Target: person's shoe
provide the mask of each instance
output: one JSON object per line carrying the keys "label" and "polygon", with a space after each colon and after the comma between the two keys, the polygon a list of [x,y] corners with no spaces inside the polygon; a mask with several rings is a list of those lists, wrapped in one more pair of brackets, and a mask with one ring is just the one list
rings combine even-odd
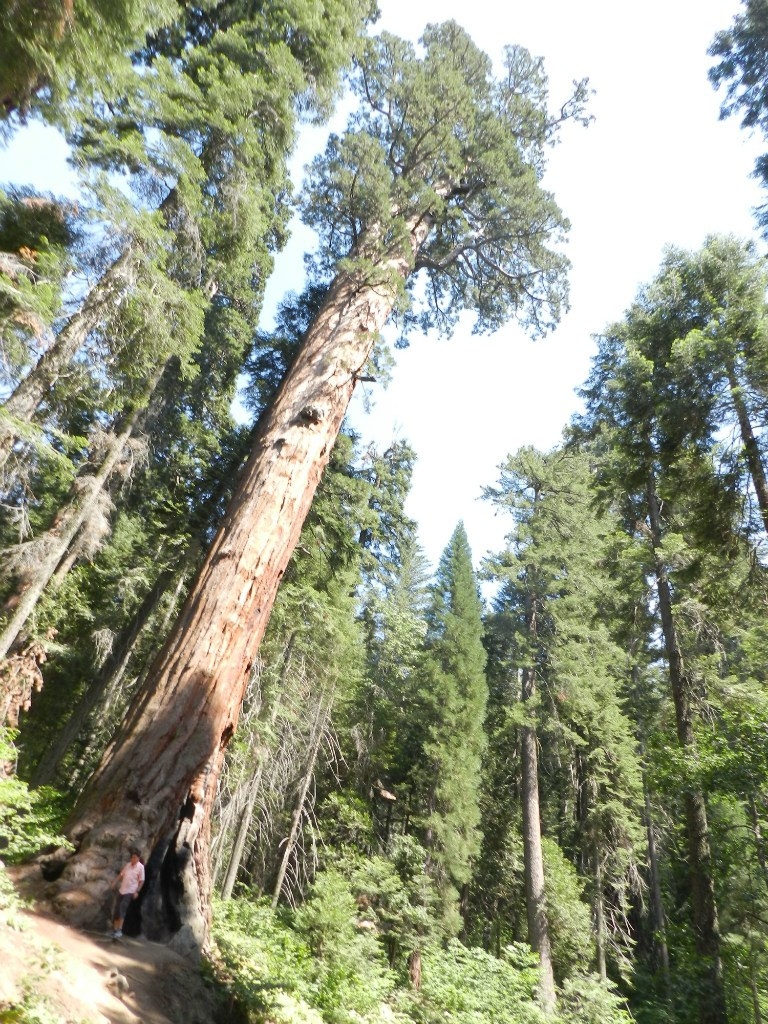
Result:
{"label": "person's shoe", "polygon": [[120,930],[114,930],[112,934],[112,938],[117,939],[122,938],[123,934],[124,933]]}

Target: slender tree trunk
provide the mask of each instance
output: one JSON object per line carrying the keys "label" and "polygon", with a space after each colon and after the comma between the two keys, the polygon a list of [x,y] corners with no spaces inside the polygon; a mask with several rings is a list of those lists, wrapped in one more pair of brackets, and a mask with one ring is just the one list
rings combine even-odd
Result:
{"label": "slender tree trunk", "polygon": [[758,861],[760,865],[766,887],[768,887],[768,861],[766,854],[765,842],[763,837],[757,805],[754,794],[750,794],[748,802],[750,817],[752,824]]}
{"label": "slender tree trunk", "polygon": [[89,292],[79,309],[71,315],[50,346],[27,376],[19,384],[0,410],[0,466],[4,463],[14,443],[21,433],[17,425],[31,423],[40,404],[74,357],[89,334],[102,323],[113,310],[121,296],[134,283],[136,255],[134,248],[130,246],[106,271]]}
{"label": "slender tree trunk", "polygon": [[[720,947],[720,938],[705,799],[699,786],[689,786],[683,795],[685,805],[690,877],[692,892],[692,913],[695,944],[702,971],[698,991],[700,1024],[724,1024],[727,1018]],[[674,620],[671,590],[664,561],[659,552],[662,538],[661,518],[653,471],[648,478],[647,499],[660,615],[668,664],[668,670],[675,712],[678,741],[682,748],[693,751],[696,747],[691,699],[691,683],[687,674]]]}
{"label": "slender tree trunk", "polygon": [[606,929],[604,907],[604,899],[602,887],[602,871],[599,848],[595,853],[595,884],[596,888],[595,911],[595,925],[597,962],[598,972],[602,982],[607,982],[606,943]]}
{"label": "slender tree trunk", "polygon": [[[524,726],[521,730],[521,751],[523,846],[527,918],[530,946],[539,955],[540,967],[540,981],[539,992],[540,1004],[545,1013],[555,1013],[556,1000],[551,949],[545,896],[543,852],[542,847],[538,782],[538,763],[536,730],[531,726]],[[523,700],[528,703],[535,695],[535,680],[533,668],[527,667],[523,670]]]}
{"label": "slender tree trunk", "polygon": [[151,932],[156,935],[174,935],[177,947],[193,956],[207,943],[209,906],[209,818],[225,751],[234,731],[247,682],[282,577],[338,433],[359,373],[396,300],[397,284],[410,274],[415,253],[431,229],[429,218],[421,218],[410,227],[410,250],[392,252],[379,262],[377,281],[370,269],[339,272],[270,408],[262,416],[252,450],[222,523],[173,630],[129,712],[120,735],[108,749],[67,827],[76,847],[59,882],[57,909],[75,923],[93,921],[108,887],[126,841],[152,852],[145,905],[152,908]]}
{"label": "slender tree trunk", "polygon": [[669,955],[667,940],[666,923],[661,885],[654,823],[650,795],[645,778],[643,776],[643,784],[648,857],[651,916],[654,935],[653,940],[662,974],[666,993],[669,994],[671,990],[671,981]]}
{"label": "slender tree trunk", "polygon": [[158,577],[132,619],[119,635],[101,669],[92,676],[83,695],[76,705],[55,741],[43,755],[37,765],[31,778],[31,783],[34,787],[54,784],[62,763],[70,747],[81,733],[90,717],[99,705],[108,689],[118,684],[124,674],[136,643],[156,611],[177,570],[165,569]]}
{"label": "slender tree trunk", "polygon": [[127,417],[120,432],[112,435],[103,454],[101,463],[96,472],[78,477],[70,504],[60,512],[54,524],[43,537],[33,542],[39,549],[39,560],[30,583],[18,594],[11,616],[0,633],[0,658],[5,657],[21,632],[62,560],[66,557],[71,544],[84,523],[93,513],[106,484],[135,428],[143,409],[139,408]]}
{"label": "slender tree trunk", "polygon": [[743,391],[737,380],[735,368],[732,363],[727,367],[730,392],[737,418],[746,461],[755,492],[765,531],[768,533],[768,484],[759,445],[753,430]]}
{"label": "slender tree trunk", "polygon": [[273,892],[272,907],[277,907],[282,891],[288,867],[298,839],[307,796],[314,776],[317,759],[322,742],[326,734],[333,702],[333,691],[325,701],[321,696],[314,721],[309,752],[306,766],[292,814],[290,831],[286,840]]}

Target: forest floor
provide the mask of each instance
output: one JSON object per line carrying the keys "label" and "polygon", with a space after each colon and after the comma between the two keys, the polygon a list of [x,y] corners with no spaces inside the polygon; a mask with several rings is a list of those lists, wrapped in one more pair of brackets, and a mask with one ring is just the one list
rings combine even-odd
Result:
{"label": "forest floor", "polygon": [[0,916],[0,1024],[33,1021],[47,1024],[215,1024],[221,1006],[211,986],[195,966],[164,945],[129,936],[115,942],[106,934],[80,932],[55,918],[45,901],[45,884],[36,868],[10,868],[8,872],[24,905],[18,912]]}

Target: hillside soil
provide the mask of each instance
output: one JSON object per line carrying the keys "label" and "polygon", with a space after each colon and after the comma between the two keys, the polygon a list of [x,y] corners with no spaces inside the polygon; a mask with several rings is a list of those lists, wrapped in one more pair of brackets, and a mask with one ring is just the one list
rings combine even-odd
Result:
{"label": "hillside soil", "polygon": [[137,937],[113,941],[107,933],[107,921],[104,934],[76,931],[55,918],[46,899],[46,885],[37,867],[15,867],[7,870],[24,904],[24,909],[0,915],[0,1024],[32,1019],[77,1024],[213,1024],[227,1017],[224,996],[204,977],[200,969],[165,946]]}

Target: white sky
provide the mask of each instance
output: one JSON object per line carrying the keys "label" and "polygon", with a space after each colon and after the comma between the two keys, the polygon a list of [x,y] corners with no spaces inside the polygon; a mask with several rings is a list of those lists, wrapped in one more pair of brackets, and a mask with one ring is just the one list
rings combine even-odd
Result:
{"label": "white sky", "polygon": [[594,347],[591,336],[621,317],[639,287],[656,274],[666,244],[697,249],[711,232],[755,236],[752,209],[763,199],[750,173],[761,143],[739,128],[737,119],[719,121],[719,96],[707,81],[708,47],[717,31],[727,27],[740,7],[738,0],[647,0],[642,4],[604,0],[539,0],[505,5],[493,0],[380,0],[381,28],[416,39],[426,23],[453,18],[495,59],[506,43],[520,43],[545,60],[553,103],[566,95],[572,80],[588,77],[595,92],[590,108],[596,120],[586,129],[569,125],[551,156],[546,183],[573,224],[567,252],[571,260],[571,311],[551,336],[532,344],[513,326],[490,338],[457,334],[449,341],[414,336],[408,349],[398,353],[394,382],[378,396],[373,417],[354,416],[356,427],[385,445],[394,436],[407,438],[419,454],[408,511],[419,523],[421,544],[435,563],[459,519],[464,521],[477,563],[487,551],[500,549],[510,524],[478,498],[483,486],[494,484],[504,457],[524,444],[553,447],[578,403],[575,391],[586,380]]}
{"label": "white sky", "polygon": [[[494,59],[506,43],[520,43],[545,60],[554,104],[567,96],[572,80],[588,76],[595,94],[589,107],[596,120],[586,129],[570,125],[552,152],[546,182],[573,224],[567,252],[571,260],[571,310],[551,337],[531,344],[514,325],[492,337],[472,337],[467,330],[448,340],[413,336],[410,348],[399,353],[391,387],[365,386],[376,407],[371,415],[353,411],[354,426],[383,448],[394,438],[408,439],[419,455],[407,512],[419,522],[420,540],[430,561],[436,563],[458,520],[464,520],[476,560],[501,547],[509,526],[478,498],[484,486],[495,483],[502,460],[523,444],[551,448],[578,404],[575,391],[586,379],[594,346],[590,336],[621,317],[639,287],[656,273],[665,244],[696,248],[714,231],[755,236],[751,210],[763,199],[750,173],[761,144],[740,129],[736,120],[718,121],[720,98],[709,85],[707,49],[716,31],[729,25],[740,6],[738,0],[647,0],[641,5],[609,0],[535,0],[503,7],[497,0],[382,0],[379,27],[416,40],[427,23],[454,17]],[[62,193],[68,185],[63,142],[35,127],[0,153],[0,181],[20,181]],[[307,237],[298,231],[290,250],[282,259],[270,292],[273,302],[287,289],[301,290],[301,257]],[[299,166],[322,141],[314,129],[296,157]]]}

